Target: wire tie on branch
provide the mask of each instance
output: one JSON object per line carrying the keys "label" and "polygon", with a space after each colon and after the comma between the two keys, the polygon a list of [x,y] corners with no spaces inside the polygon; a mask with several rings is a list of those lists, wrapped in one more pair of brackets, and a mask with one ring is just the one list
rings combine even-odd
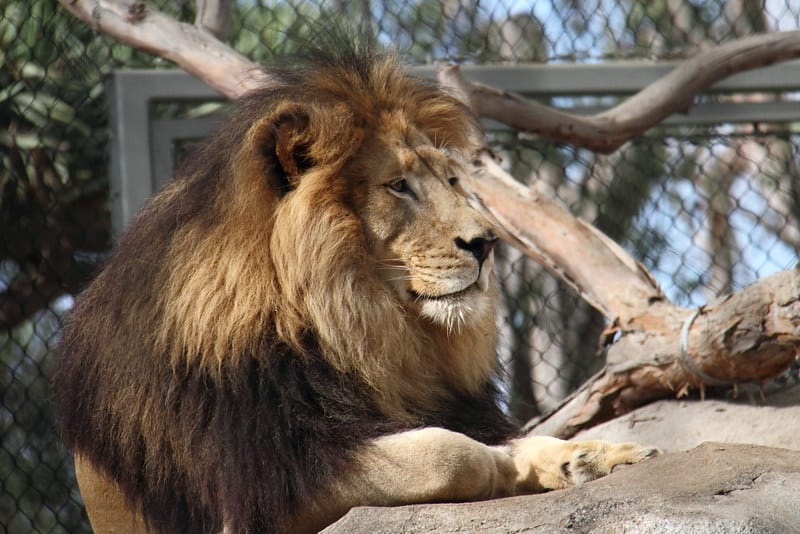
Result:
{"label": "wire tie on branch", "polygon": [[680,335],[680,347],[681,361],[685,368],[699,378],[702,384],[700,386],[705,385],[725,387],[733,385],[735,383],[717,378],[707,375],[690,356],[688,352],[688,337],[690,329],[695,319],[702,311],[702,307],[696,308],[685,320],[682,327]]}

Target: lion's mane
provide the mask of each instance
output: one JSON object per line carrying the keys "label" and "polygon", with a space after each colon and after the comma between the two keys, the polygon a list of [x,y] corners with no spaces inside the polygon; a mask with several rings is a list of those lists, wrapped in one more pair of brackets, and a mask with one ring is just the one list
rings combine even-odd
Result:
{"label": "lion's mane", "polygon": [[378,114],[389,111],[415,126],[442,147],[467,150],[476,125],[466,110],[432,84],[407,76],[394,56],[377,56],[354,48],[311,59],[305,67],[273,71],[271,87],[246,95],[231,118],[214,137],[190,154],[174,180],[147,204],[118,243],[108,263],[76,303],[63,335],[53,389],[65,444],[113,478],[154,529],[172,532],[219,532],[224,522],[233,532],[275,532],[314,497],[315,491],[348,468],[353,451],[369,439],[392,432],[429,424],[445,427],[494,444],[512,430],[496,403],[492,324],[481,325],[451,338],[408,318],[378,277],[364,246],[361,224],[350,207],[359,190],[363,140],[375,135]]}

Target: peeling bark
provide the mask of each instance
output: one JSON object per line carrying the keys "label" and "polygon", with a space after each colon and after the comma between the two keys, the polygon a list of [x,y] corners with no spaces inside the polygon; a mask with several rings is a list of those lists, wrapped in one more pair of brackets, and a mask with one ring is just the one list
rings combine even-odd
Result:
{"label": "peeling bark", "polygon": [[774,377],[794,362],[800,352],[800,266],[763,279],[733,295],[725,297],[700,309],[689,330],[686,357],[691,358],[703,375],[696,373],[691,364],[684,363],[681,348],[681,330],[694,312],[665,302],[656,303],[646,312],[624,323],[616,323],[608,333],[610,338],[620,337],[608,347],[606,368],[593,377],[551,414],[529,424],[528,429],[531,433],[570,437],[579,431],[623,414],[654,399],[682,395],[689,388],[702,388],[711,381],[733,385],[746,382],[764,383]]}

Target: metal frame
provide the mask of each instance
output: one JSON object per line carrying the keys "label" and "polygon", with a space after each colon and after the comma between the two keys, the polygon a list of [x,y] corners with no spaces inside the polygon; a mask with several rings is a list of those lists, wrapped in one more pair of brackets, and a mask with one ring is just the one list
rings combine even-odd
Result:
{"label": "metal frame", "polygon": [[[176,102],[222,100],[220,94],[185,72],[176,70],[122,70],[113,72],[106,84],[110,106],[111,151],[111,200],[113,233],[117,236],[142,205],[172,174],[174,141],[178,139],[199,139],[213,132],[215,121],[210,119],[163,120],[151,117],[151,106],[157,102]],[[542,98],[633,94],[654,82],[676,67],[676,63],[614,62],[599,64],[562,64],[464,65],[462,71],[466,79],[533,98]],[[800,102],[793,100],[767,102],[721,103],[702,103],[694,105],[684,114],[673,115],[664,122],[673,124],[702,124],[756,122],[800,122]],[[716,84],[709,93],[776,93],[800,91],[800,61],[791,61],[738,74]],[[409,67],[411,74],[427,78],[435,78],[436,66]],[[569,108],[577,113],[595,113],[601,108]]]}
{"label": "metal frame", "polygon": [[[153,133],[161,131],[151,119],[151,106],[156,101],[218,100],[222,98],[218,92],[183,71],[173,70],[156,71],[150,70],[118,71],[111,74],[106,85],[109,106],[110,148],[110,193],[113,236],[118,235],[150,196],[158,189],[159,184],[155,177],[163,174],[153,167],[154,158],[163,161],[158,153],[154,154],[154,147],[168,141],[160,135],[156,144]],[[187,125],[182,128],[187,132],[195,132],[191,137],[206,136],[210,130],[202,132]]]}

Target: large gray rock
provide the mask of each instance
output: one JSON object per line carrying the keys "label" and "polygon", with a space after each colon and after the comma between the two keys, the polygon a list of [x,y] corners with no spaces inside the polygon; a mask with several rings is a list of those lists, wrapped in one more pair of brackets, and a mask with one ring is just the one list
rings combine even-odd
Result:
{"label": "large gray rock", "polygon": [[382,534],[437,532],[516,533],[626,533],[759,534],[800,532],[800,451],[749,445],[708,443],[689,451],[668,454],[618,471],[609,476],[575,488],[542,494],[475,503],[422,505],[387,508],[357,508],[323,532],[330,534]]}

